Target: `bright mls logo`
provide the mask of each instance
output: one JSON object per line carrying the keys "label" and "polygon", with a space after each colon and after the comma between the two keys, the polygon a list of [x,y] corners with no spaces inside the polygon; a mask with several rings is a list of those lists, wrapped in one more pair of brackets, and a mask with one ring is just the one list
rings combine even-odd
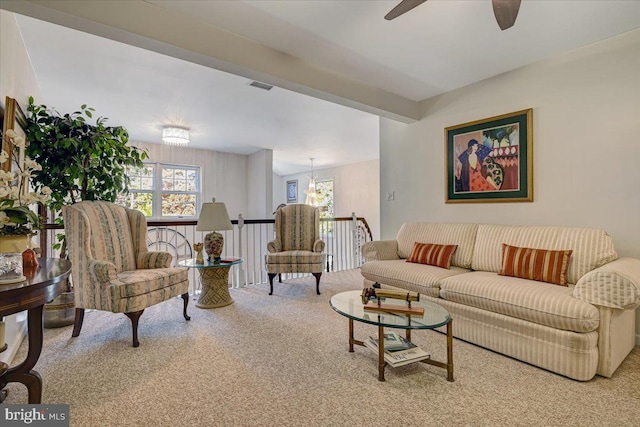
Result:
{"label": "bright mls logo", "polygon": [[27,425],[47,427],[69,427],[69,404],[55,404],[53,405],[2,405],[0,412],[0,421],[2,426],[23,426]]}

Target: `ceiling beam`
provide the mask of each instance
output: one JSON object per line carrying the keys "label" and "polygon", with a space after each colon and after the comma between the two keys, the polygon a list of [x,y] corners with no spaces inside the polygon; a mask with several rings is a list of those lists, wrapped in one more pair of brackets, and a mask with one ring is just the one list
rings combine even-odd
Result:
{"label": "ceiling beam", "polygon": [[403,122],[408,123],[421,119],[419,103],[370,85],[327,70],[281,51],[264,46],[207,23],[141,0],[118,1],[106,0],[97,1],[75,0],[3,0],[0,4],[3,9],[114,40],[262,82]]}

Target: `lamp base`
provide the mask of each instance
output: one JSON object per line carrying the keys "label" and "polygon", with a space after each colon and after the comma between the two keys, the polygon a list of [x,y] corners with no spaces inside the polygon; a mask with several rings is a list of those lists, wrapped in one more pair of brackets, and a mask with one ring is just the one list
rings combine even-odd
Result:
{"label": "lamp base", "polygon": [[211,262],[219,262],[221,259],[221,255],[223,247],[224,242],[224,238],[222,234],[214,231],[208,234],[204,237],[204,243],[205,249],[208,255],[208,260]]}

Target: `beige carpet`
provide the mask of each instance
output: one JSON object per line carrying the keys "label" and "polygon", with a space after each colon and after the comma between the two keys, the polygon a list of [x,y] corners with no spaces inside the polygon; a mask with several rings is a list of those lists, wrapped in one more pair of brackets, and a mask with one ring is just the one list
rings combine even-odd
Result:
{"label": "beige carpet", "polygon": [[[44,403],[70,403],[72,426],[474,426],[637,426],[640,422],[640,348],[636,348],[611,379],[599,377],[583,384],[454,339],[455,383],[446,382],[444,369],[420,364],[386,370],[387,382],[377,382],[376,356],[366,348],[356,347],[355,353],[348,353],[347,319],[334,312],[327,302],[335,292],[361,288],[359,270],[323,274],[320,296],[315,295],[313,278],[298,279],[275,285],[274,295],[269,297],[267,285],[231,290],[235,304],[220,309],[202,310],[190,303],[191,322],[185,322],[181,315],[182,299],[176,299],[148,309],[140,319],[140,348],[131,348],[130,323],[126,316],[94,311],[86,314],[81,336],[72,340],[70,327],[45,331],[45,345],[37,368],[44,380]],[[414,342],[430,350],[436,359],[445,360],[445,336],[434,331],[413,333]],[[7,403],[26,403],[26,390],[20,384],[11,384]],[[356,339],[375,333],[375,327],[356,323]],[[22,345],[18,358],[27,351]]]}

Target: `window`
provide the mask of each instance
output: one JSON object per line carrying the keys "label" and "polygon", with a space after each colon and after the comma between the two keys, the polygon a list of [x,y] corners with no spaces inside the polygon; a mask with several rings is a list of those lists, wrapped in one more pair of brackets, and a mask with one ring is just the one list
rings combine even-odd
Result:
{"label": "window", "polygon": [[320,181],[316,183],[316,191],[317,195],[318,205],[327,208],[321,209],[321,218],[334,218],[334,196],[333,192],[334,186],[334,180],[327,180],[325,181]]}
{"label": "window", "polygon": [[130,208],[139,210],[148,217],[161,218],[172,218],[197,217],[200,196],[199,191],[200,171],[199,167],[163,164],[157,163],[146,163],[142,168],[129,170],[128,174],[130,178],[129,194],[119,196],[117,203]]}
{"label": "window", "polygon": [[121,205],[127,207],[141,211],[148,217],[153,216],[153,196],[155,187],[154,185],[155,165],[151,164],[139,169],[129,169],[127,173],[130,179],[129,194],[125,195],[119,195],[116,203]]}

